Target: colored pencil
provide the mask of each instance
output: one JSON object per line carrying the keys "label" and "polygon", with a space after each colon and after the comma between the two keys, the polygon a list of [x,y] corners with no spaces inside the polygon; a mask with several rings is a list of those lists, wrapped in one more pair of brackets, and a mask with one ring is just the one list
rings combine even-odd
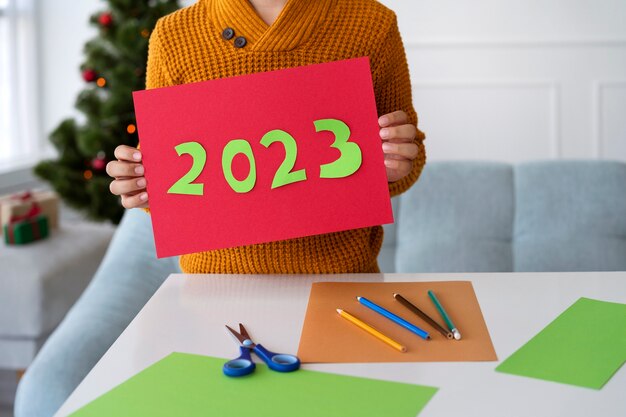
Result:
{"label": "colored pencil", "polygon": [[454,325],[452,321],[441,304],[432,290],[428,290],[428,294],[431,300],[435,306],[446,323],[450,330],[453,334],[456,340],[461,340],[461,335],[458,329]]}
{"label": "colored pencil", "polygon": [[340,316],[351,322],[371,335],[386,343],[392,347],[403,353],[407,351],[406,347],[395,341],[389,337],[385,335],[375,328],[362,321],[356,317],[352,315],[346,311],[341,309],[336,310]]}
{"label": "colored pencil", "polygon": [[421,337],[424,339],[430,339],[428,332],[416,326],[411,323],[378,305],[367,299],[359,296],[357,299],[361,304],[373,310],[394,322],[395,323],[403,327]]}
{"label": "colored pencil", "polygon": [[449,331],[444,328],[416,306],[403,297],[402,295],[395,293],[393,295],[395,299],[411,311],[417,315],[429,324],[443,335],[449,339],[453,339],[454,337],[453,333]]}

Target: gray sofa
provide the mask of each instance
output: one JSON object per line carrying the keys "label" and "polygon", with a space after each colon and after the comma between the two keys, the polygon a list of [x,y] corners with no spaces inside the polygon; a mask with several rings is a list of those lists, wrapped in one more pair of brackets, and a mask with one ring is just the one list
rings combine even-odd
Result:
{"label": "gray sofa", "polygon": [[[384,272],[460,272],[626,270],[626,164],[617,162],[583,161],[548,161],[513,166],[497,163],[441,162],[428,164],[419,182],[394,202],[397,224],[385,227],[386,239],[378,261]],[[52,415],[119,335],[168,275],[179,271],[176,259],[156,260],[149,218],[142,211],[127,212],[93,281],[42,349],[19,385],[14,417],[47,417]]]}
{"label": "gray sofa", "polygon": [[[0,245],[0,370],[11,370],[14,377],[15,371],[27,368],[49,335],[62,320],[70,308],[76,301],[87,286],[100,264],[115,231],[114,227],[75,220],[63,222],[58,230],[52,230],[48,238],[26,245],[6,245],[2,235]],[[7,379],[0,379],[0,393],[6,392],[3,388]]]}

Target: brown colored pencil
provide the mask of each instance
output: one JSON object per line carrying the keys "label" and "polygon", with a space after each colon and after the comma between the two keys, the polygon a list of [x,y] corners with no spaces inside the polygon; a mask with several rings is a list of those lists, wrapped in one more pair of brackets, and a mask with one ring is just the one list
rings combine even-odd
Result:
{"label": "brown colored pencil", "polygon": [[400,295],[401,294],[394,293],[393,295],[395,299],[403,305],[421,318],[438,331],[443,335],[449,339],[453,339],[454,337],[453,333],[447,330],[440,325],[417,307]]}

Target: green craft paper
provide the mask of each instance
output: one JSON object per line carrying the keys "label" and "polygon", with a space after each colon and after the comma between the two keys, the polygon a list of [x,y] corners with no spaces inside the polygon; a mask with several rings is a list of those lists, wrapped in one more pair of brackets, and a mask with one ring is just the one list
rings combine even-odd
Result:
{"label": "green craft paper", "polygon": [[581,298],[556,319],[496,368],[497,371],[591,388],[600,389],[623,364],[626,360],[626,304],[612,303],[585,298]]}
{"label": "green craft paper", "polygon": [[363,417],[415,417],[435,393],[438,388],[339,375],[303,370],[287,373],[273,372],[258,360],[256,371],[246,377],[232,378],[223,375],[222,370],[225,359],[180,353],[173,353],[103,395],[73,414],[72,417],[170,417],[175,416],[196,417],[217,416],[224,417],[249,415],[256,417],[342,417],[352,415]]}

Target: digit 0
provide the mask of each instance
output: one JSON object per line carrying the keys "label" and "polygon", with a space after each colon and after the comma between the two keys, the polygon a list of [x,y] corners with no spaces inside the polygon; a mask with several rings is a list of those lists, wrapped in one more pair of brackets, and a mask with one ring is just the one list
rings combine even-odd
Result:
{"label": "digit 0", "polygon": [[[223,149],[222,162],[223,173],[226,180],[232,189],[238,193],[246,193],[253,189],[256,182],[256,169],[255,160],[250,143],[243,139],[231,140]],[[247,157],[250,165],[249,173],[246,179],[240,181],[235,178],[232,172],[232,162],[235,156],[240,153],[241,153]]]}

